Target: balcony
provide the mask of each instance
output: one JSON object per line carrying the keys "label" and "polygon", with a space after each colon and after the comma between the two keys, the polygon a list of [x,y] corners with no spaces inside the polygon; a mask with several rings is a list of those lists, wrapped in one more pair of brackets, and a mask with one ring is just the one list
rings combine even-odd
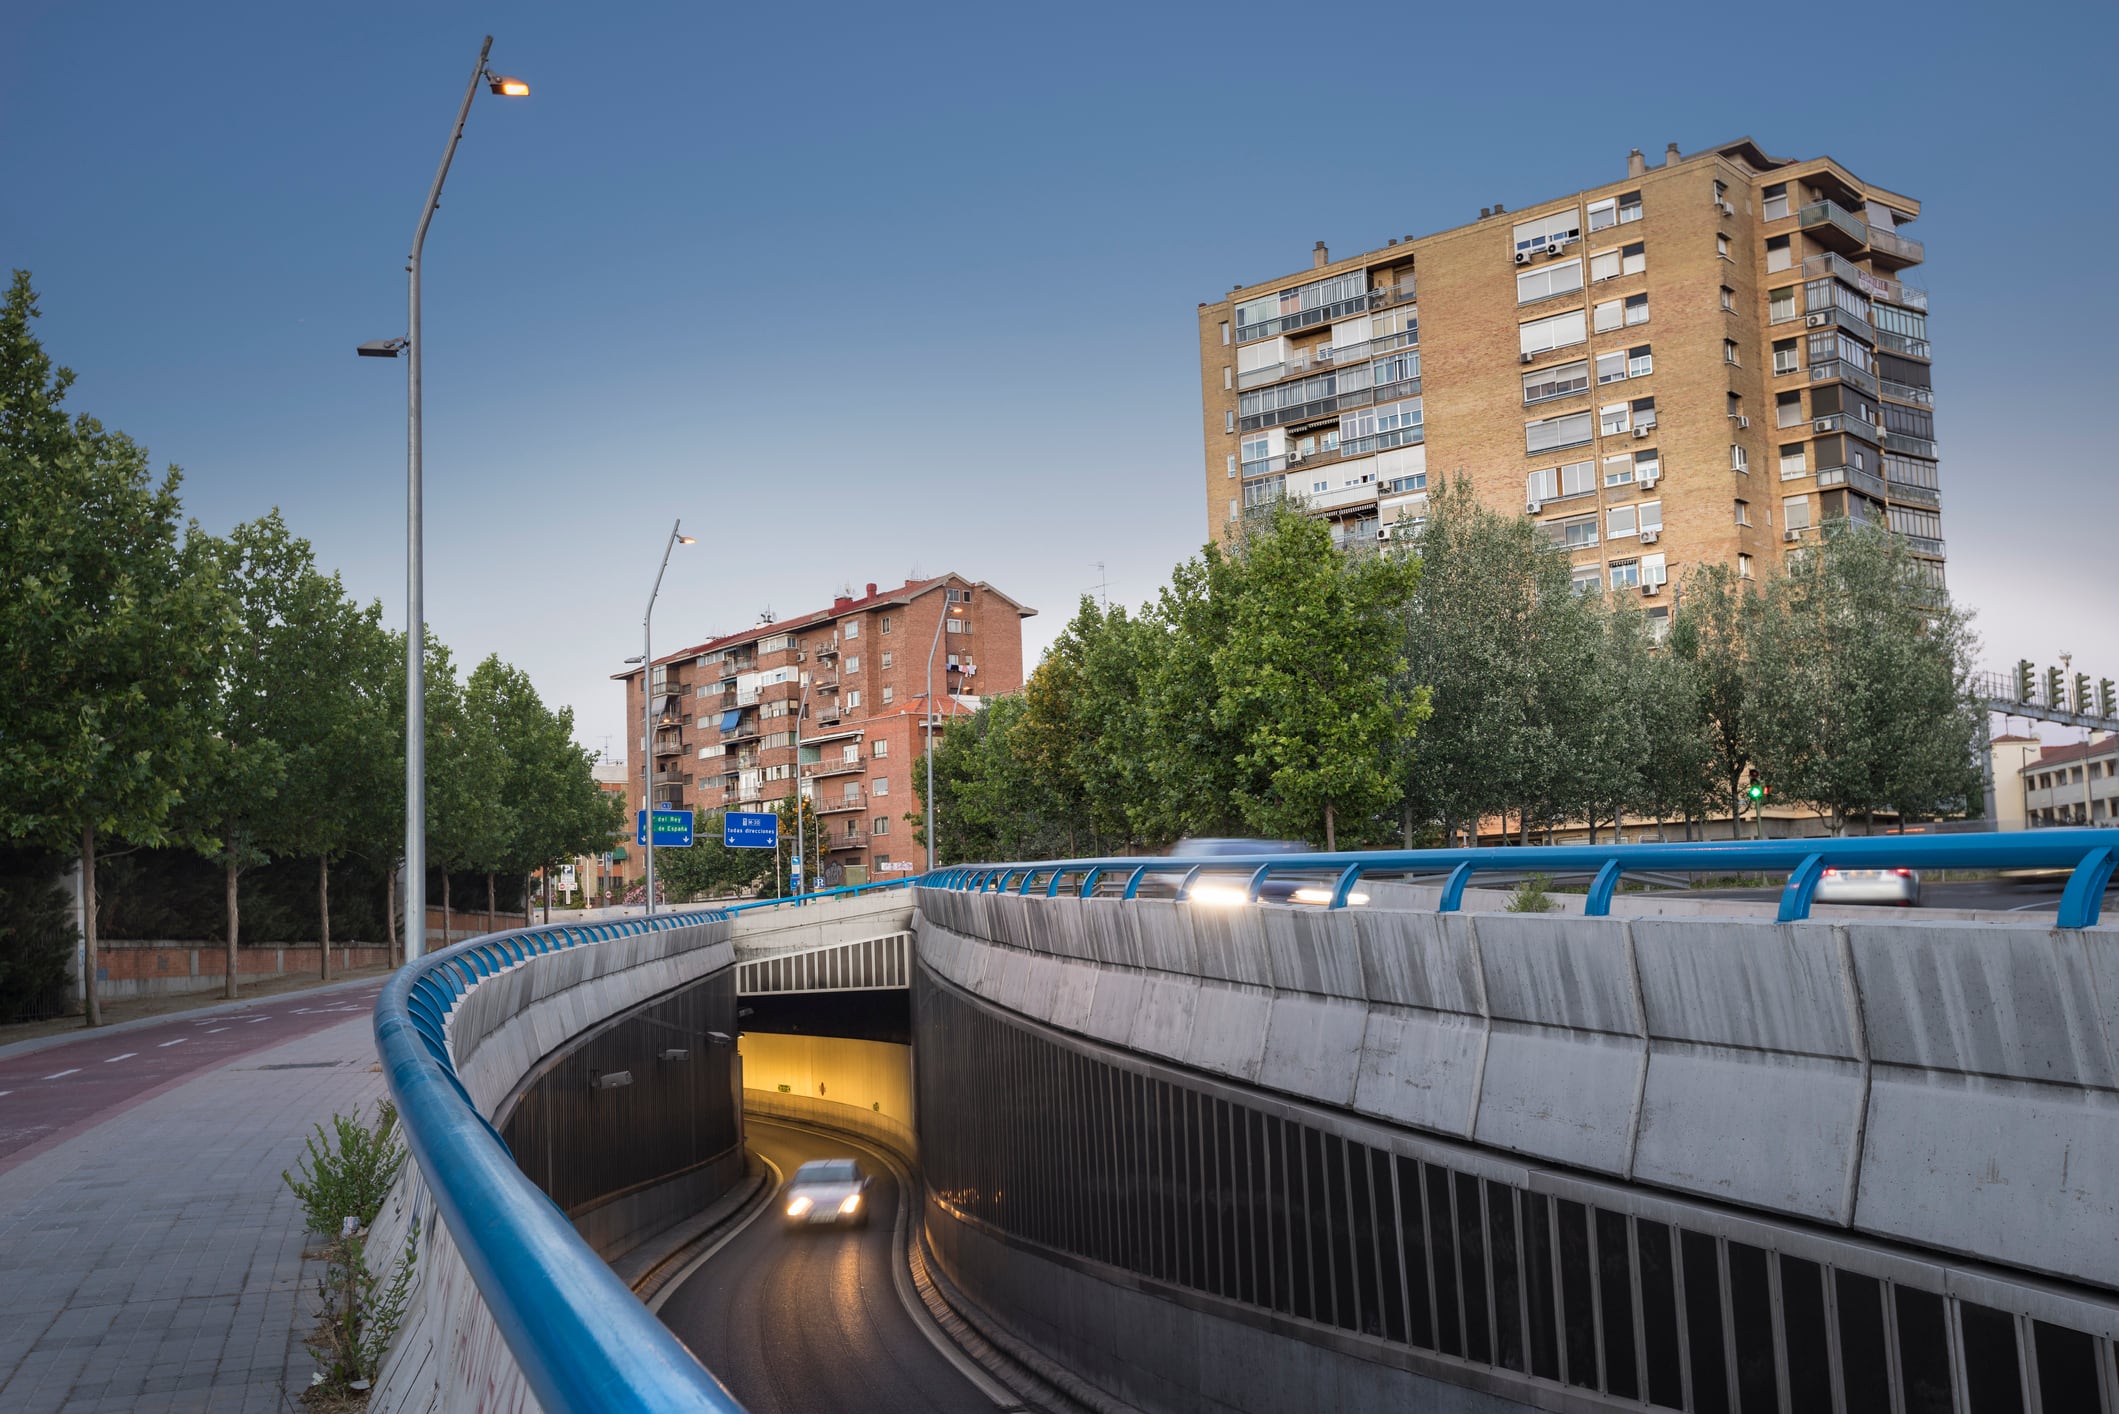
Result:
{"label": "balcony", "polygon": [[826,659],[835,659],[840,656],[839,640],[835,636],[830,639],[813,644],[810,650],[820,661]]}
{"label": "balcony", "polygon": [[1835,276],[1863,290],[1873,298],[1925,312],[1928,308],[1928,294],[1926,290],[1910,286],[1862,268],[1836,254],[1825,253],[1804,258],[1801,274],[1807,279]]}
{"label": "balcony", "polygon": [[746,720],[741,720],[733,727],[726,729],[720,738],[725,745],[757,740],[762,734],[760,724],[754,716]]}
{"label": "balcony", "polygon": [[1895,479],[1888,482],[1889,497],[1892,501],[1903,504],[1916,505],[1932,509],[1940,509],[1939,491],[1935,488]]}
{"label": "balcony", "polygon": [[1942,539],[1901,533],[1900,537],[1912,553],[1922,557],[1940,560],[1946,558],[1945,543]]}
{"label": "balcony", "polygon": [[1803,207],[1799,214],[1799,227],[1803,232],[1819,242],[1844,254],[1858,252],[1870,242],[1870,230],[1867,223],[1830,200]]}
{"label": "balcony", "polygon": [[1351,506],[1372,504],[1376,499],[1378,492],[1377,484],[1372,480],[1319,493],[1311,493],[1303,498],[1308,511],[1316,512],[1338,511]]}
{"label": "balcony", "polygon": [[801,774],[803,778],[810,779],[863,772],[866,764],[858,758],[850,760],[842,759],[822,760],[802,765]]}
{"label": "balcony", "polygon": [[656,736],[652,752],[656,757],[675,756],[682,755],[685,749],[682,739],[675,735],[665,734]]}
{"label": "balcony", "polygon": [[662,809],[684,808],[687,804],[685,793],[681,788],[659,788],[655,800],[655,808]]}
{"label": "balcony", "polygon": [[1878,381],[1874,374],[1846,360],[1834,359],[1813,364],[1810,368],[1810,378],[1811,382],[1844,381],[1874,396],[1878,394]]}
{"label": "balcony", "polygon": [[812,710],[812,720],[819,725],[832,725],[841,722],[843,714],[839,703],[835,698],[821,703]]}
{"label": "balcony", "polygon": [[1883,478],[1869,471],[1849,466],[1820,468],[1817,479],[1820,490],[1843,486],[1879,501],[1888,500],[1888,487]]}
{"label": "balcony", "polygon": [[652,779],[656,786],[681,786],[689,784],[688,778],[683,774],[675,770],[660,770],[655,772]]}
{"label": "balcony", "polygon": [[844,850],[859,850],[864,846],[866,837],[859,829],[849,829],[846,833],[827,835],[824,846],[828,852]]}
{"label": "balcony", "polygon": [[1914,403],[1933,406],[1933,388],[1908,385],[1890,380],[1880,380],[1879,385],[1882,396],[1904,403]]}
{"label": "balcony", "polygon": [[1341,446],[1338,454],[1342,457],[1351,457],[1396,447],[1424,444],[1425,437],[1423,425],[1417,427],[1399,428],[1350,441]]}
{"label": "balcony", "polygon": [[836,693],[839,689],[840,683],[838,675],[834,673],[827,674],[822,672],[812,675],[809,685],[813,691],[821,693]]}
{"label": "balcony", "polygon": [[1940,455],[1937,446],[1933,440],[1919,437],[1909,433],[1890,432],[1885,434],[1883,440],[1893,452],[1934,460]]}
{"label": "balcony", "polygon": [[1848,433],[1872,444],[1880,446],[1882,441],[1882,430],[1873,424],[1847,414],[1842,413],[1816,417],[1812,422],[1813,432],[1820,435],[1842,432]]}
{"label": "balcony", "polygon": [[1865,343],[1873,344],[1877,335],[1868,320],[1860,315],[1835,305],[1807,310],[1804,316],[1805,327],[1813,330],[1828,327],[1842,328],[1853,334]]}
{"label": "balcony", "polygon": [[1931,343],[1927,340],[1879,330],[1876,336],[1877,348],[1905,356],[1926,360],[1932,360]]}
{"label": "balcony", "polygon": [[1924,261],[1924,247],[1922,243],[1871,227],[1869,231],[1868,243],[1875,257],[1880,260],[1890,260],[1902,266]]}
{"label": "balcony", "polygon": [[814,799],[813,806],[816,813],[825,814],[864,810],[868,804],[866,792],[857,792],[852,794],[834,797],[820,795]]}

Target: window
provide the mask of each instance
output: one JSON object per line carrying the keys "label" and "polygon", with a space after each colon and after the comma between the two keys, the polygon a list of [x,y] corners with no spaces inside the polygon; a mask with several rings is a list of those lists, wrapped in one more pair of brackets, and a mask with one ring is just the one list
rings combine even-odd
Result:
{"label": "window", "polygon": [[1526,427],[1526,451],[1531,454],[1560,448],[1587,444],[1591,439],[1592,420],[1589,412],[1584,411],[1529,423]]}
{"label": "window", "polygon": [[1752,555],[1739,553],[1738,558],[1738,570],[1740,578],[1747,580],[1754,579],[1753,560]]}
{"label": "window", "polygon": [[1638,510],[1639,529],[1643,532],[1660,531],[1662,526],[1661,504],[1659,499],[1639,503]]}
{"label": "window", "polygon": [[1657,422],[1656,403],[1652,396],[1631,400],[1633,426],[1638,429],[1653,428]]}
{"label": "window", "polygon": [[1571,362],[1523,374],[1523,397],[1526,405],[1582,391],[1588,386],[1588,365],[1586,361]]}
{"label": "window", "polygon": [[1418,381],[1421,371],[1421,355],[1415,350],[1375,359],[1371,365],[1371,380],[1374,387],[1383,388],[1393,384]]}
{"label": "window", "polygon": [[1585,460],[1564,465],[1559,468],[1561,497],[1568,497],[1593,493],[1596,485],[1595,464],[1591,461]]}
{"label": "window", "polygon": [[1651,644],[1662,645],[1667,641],[1671,630],[1671,610],[1667,607],[1658,606],[1649,608],[1644,616]]}
{"label": "window", "polygon": [[1629,327],[1647,322],[1650,316],[1648,294],[1642,293],[1626,297],[1624,304],[1624,323]]}
{"label": "window", "polygon": [[1599,543],[1597,516],[1593,513],[1552,523],[1544,527],[1549,543],[1556,547],[1574,549],[1594,547]]}
{"label": "window", "polygon": [[855,673],[860,671],[860,659],[858,655],[852,655],[845,660],[845,670],[850,673]]}
{"label": "window", "polygon": [[881,654],[881,667],[886,670],[890,669],[893,664],[893,653],[886,651]]}
{"label": "window", "polygon": [[1872,353],[1867,345],[1836,329],[1827,329],[1809,334],[1808,360],[1813,369],[1837,359],[1864,371],[1871,371]]}
{"label": "window", "polygon": [[1766,243],[1767,267],[1768,273],[1792,269],[1793,259],[1790,237],[1786,235],[1769,237]]}
{"label": "window", "polygon": [[1514,251],[1536,253],[1577,241],[1581,234],[1580,209],[1573,206],[1514,225]]}
{"label": "window", "polygon": [[1726,201],[1728,188],[1726,182],[1720,179],[1713,179],[1712,183],[1714,200],[1718,202]]}
{"label": "window", "polygon": [[1779,445],[1779,472],[1782,480],[1799,478],[1807,474],[1806,447],[1801,443]]}
{"label": "window", "polygon": [[1726,259],[1731,255],[1730,242],[1728,235],[1718,233],[1715,238],[1717,255]]}
{"label": "window", "polygon": [[1595,563],[1574,567],[1571,578],[1571,589],[1576,595],[1595,592],[1600,589],[1602,580],[1602,571],[1600,566]]}
{"label": "window", "polygon": [[1721,308],[1726,312],[1736,312],[1735,297],[1735,291],[1730,287],[1723,285],[1720,289]]}
{"label": "window", "polygon": [[857,639],[860,635],[860,621],[856,619],[849,619],[843,624],[842,635],[847,640]]}
{"label": "window", "polygon": [[1236,454],[1227,454],[1225,476],[1232,478],[1236,477],[1238,473],[1238,458]]}
{"label": "window", "polygon": [[1636,472],[1635,459],[1630,453],[1604,458],[1604,483],[1607,488],[1627,487],[1634,482]]}
{"label": "window", "polygon": [[1581,309],[1526,322],[1518,327],[1521,353],[1536,354],[1586,341],[1585,317]]}
{"label": "window", "polygon": [[[872,822],[871,834],[875,836],[886,836],[889,832],[890,818],[886,816],[875,816]],[[849,834],[853,833],[850,827]]]}
{"label": "window", "polygon": [[850,708],[859,708],[862,704],[862,696],[859,689],[848,691],[845,695],[846,705]]}
{"label": "window", "polygon": [[1232,433],[1236,432],[1236,414],[1234,410],[1225,410],[1225,433]]}
{"label": "window", "polygon": [[1650,346],[1645,345],[1598,356],[1596,361],[1597,383],[1603,384],[1646,376],[1653,372],[1653,361]]}
{"label": "window", "polygon": [[1786,218],[1791,212],[1787,183],[1776,183],[1762,188],[1763,204],[1761,217],[1765,220],[1776,220]]}
{"label": "window", "polygon": [[1576,259],[1523,271],[1517,277],[1519,305],[1578,291],[1582,288],[1582,271],[1580,259]]}
{"label": "window", "polygon": [[892,617],[887,615],[883,615],[880,620],[879,631],[884,634],[889,634],[892,630]]}
{"label": "window", "polygon": [[1749,503],[1742,499],[1735,499],[1734,504],[1734,521],[1737,526],[1751,526]]}
{"label": "window", "polygon": [[1526,480],[1526,503],[1537,503],[1558,498],[1558,468],[1545,468],[1528,473]]}
{"label": "window", "polygon": [[1613,539],[1636,536],[1636,524],[1637,508],[1633,506],[1623,506],[1610,509],[1606,517],[1606,539]]}
{"label": "window", "polygon": [[1329,480],[1317,480],[1312,482],[1311,487],[1312,494],[1323,494],[1329,490]]}
{"label": "window", "polygon": [[1609,580],[1611,588],[1618,589],[1637,587],[1641,581],[1639,560],[1627,560],[1612,563],[1609,568]]}
{"label": "window", "polygon": [[1744,446],[1737,444],[1732,444],[1730,448],[1730,464],[1733,471],[1748,473],[1748,451]]}
{"label": "window", "polygon": [[1728,417],[1737,418],[1743,415],[1742,395],[1734,391],[1726,392],[1725,410]]}
{"label": "window", "polygon": [[1645,268],[1645,242],[1634,243],[1594,254],[1591,258],[1591,281],[1595,282],[1643,272]]}
{"label": "window", "polygon": [[876,797],[887,797],[890,792],[890,783],[887,777],[880,777],[873,780],[871,788],[872,795]]}
{"label": "window", "polygon": [[970,632],[970,625],[968,620],[956,617],[951,617],[946,620],[947,632],[951,634],[961,634]]}
{"label": "window", "polygon": [[1769,294],[1769,317],[1772,322],[1782,322],[1795,318],[1798,312],[1795,296],[1795,287],[1791,285],[1772,290]]}
{"label": "window", "polygon": [[1772,346],[1773,371],[1777,375],[1795,372],[1800,369],[1800,359],[1797,346],[1798,341],[1794,339],[1776,340]]}
{"label": "window", "polygon": [[1740,349],[1736,341],[1724,339],[1723,347],[1725,365],[1740,365]]}
{"label": "window", "polygon": [[1801,392],[1796,391],[1779,393],[1776,397],[1776,426],[1783,428],[1800,425],[1804,420]]}
{"label": "window", "polygon": [[1220,321],[1220,341],[1225,347],[1231,343],[1231,327],[1229,321]]}
{"label": "window", "polygon": [[1640,579],[1643,584],[1662,584],[1667,583],[1666,557],[1660,553],[1640,557]]}
{"label": "window", "polygon": [[1618,218],[1621,225],[1640,220],[1643,212],[1641,192],[1636,191],[1622,194],[1619,200]]}
{"label": "window", "polygon": [[877,740],[873,745],[872,754],[875,759],[884,759],[888,757],[890,743],[886,740]]}
{"label": "window", "polygon": [[1625,223],[1641,219],[1642,209],[1641,193],[1636,191],[1622,194],[1615,198],[1609,198],[1593,203],[1588,207],[1589,229],[1592,233]]}
{"label": "window", "polygon": [[1631,425],[1629,404],[1622,401],[1600,407],[1600,432],[1605,436],[1616,435],[1628,431]]}
{"label": "window", "polygon": [[880,699],[883,704],[890,704],[894,698],[894,688],[890,685],[886,685],[881,688],[881,695]]}
{"label": "window", "polygon": [[1783,526],[1791,530],[1799,530],[1807,528],[1811,523],[1811,502],[1808,496],[1799,495],[1783,497]]}
{"label": "window", "polygon": [[1224,377],[1224,386],[1225,390],[1232,389],[1234,385],[1233,376],[1233,370],[1230,366],[1225,365],[1223,369]]}
{"label": "window", "polygon": [[1592,319],[1593,327],[1596,332],[1606,332],[1623,327],[1623,301],[1613,300],[1596,304],[1592,309]]}

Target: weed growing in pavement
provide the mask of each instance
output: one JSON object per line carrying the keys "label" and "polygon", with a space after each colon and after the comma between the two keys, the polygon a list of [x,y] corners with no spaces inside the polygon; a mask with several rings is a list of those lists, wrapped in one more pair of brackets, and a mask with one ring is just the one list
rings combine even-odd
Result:
{"label": "weed growing in pavement", "polygon": [[368,1231],[348,1223],[348,1229],[325,1249],[325,1271],[319,1285],[320,1305],[318,1326],[304,1344],[321,1364],[304,1401],[323,1408],[341,1408],[348,1396],[364,1398],[373,1386],[406,1310],[416,1259],[418,1225],[415,1219],[398,1260],[392,1266],[386,1279],[368,1266],[365,1253]]}
{"label": "weed growing in pavement", "polygon": [[389,1100],[382,1100],[372,1128],[364,1123],[358,1110],[351,1115],[332,1115],[333,1134],[328,1134],[320,1123],[307,1141],[299,1176],[283,1170],[283,1179],[301,1203],[309,1230],[319,1234],[340,1235],[349,1216],[363,1230],[372,1224],[408,1155],[396,1132],[397,1110]]}
{"label": "weed growing in pavement", "polygon": [[1524,878],[1519,884],[1506,906],[1507,911],[1522,913],[1541,913],[1550,911],[1556,906],[1548,893],[1551,881],[1548,876],[1534,873]]}

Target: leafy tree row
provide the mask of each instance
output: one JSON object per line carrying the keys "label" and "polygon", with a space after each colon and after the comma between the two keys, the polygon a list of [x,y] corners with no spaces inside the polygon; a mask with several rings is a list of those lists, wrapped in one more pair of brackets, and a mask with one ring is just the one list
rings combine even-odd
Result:
{"label": "leafy tree row", "polygon": [[[403,637],[383,627],[379,604],[357,605],[275,511],[217,538],[182,517],[176,468],[157,479],[137,443],[63,407],[73,374],[54,366],[31,329],[38,312],[27,274],[17,271],[0,310],[0,701],[0,845],[76,856],[85,890],[87,1020],[98,1025],[96,887],[99,853],[180,845],[216,862],[224,876],[227,995],[236,995],[242,874],[268,860],[314,861],[324,972],[329,973],[329,890],[333,862],[359,855],[391,880],[403,854]],[[460,682],[446,647],[427,643],[428,836],[430,857],[447,870],[479,872],[515,875],[609,841],[617,811],[592,783],[587,755],[573,744],[571,712],[546,709],[522,672],[490,657]]]}
{"label": "leafy tree row", "polygon": [[1963,811],[1977,792],[1978,706],[1968,687],[1972,641],[1965,618],[1888,533],[1839,521],[1785,572],[1759,585],[1717,565],[1697,569],[1676,594],[1668,642],[1658,642],[1636,596],[1575,592],[1568,560],[1530,519],[1491,511],[1461,485],[1436,490],[1426,519],[1371,554],[1336,551],[1327,527],[1284,505],[1258,515],[1230,548],[1211,546],[1178,568],[1155,602],[1134,613],[1086,600],[1018,695],[993,700],[936,747],[936,788],[942,860],[1075,856],[1164,847],[1183,834],[1302,838],[1328,847],[1471,840],[1483,825],[1523,844],[1564,824],[1599,832],[1646,819],[1693,836],[1709,818],[1739,819],[1746,779],[1769,779],[1776,801],[1810,804],[1837,830],[1856,817],[1931,818]]}

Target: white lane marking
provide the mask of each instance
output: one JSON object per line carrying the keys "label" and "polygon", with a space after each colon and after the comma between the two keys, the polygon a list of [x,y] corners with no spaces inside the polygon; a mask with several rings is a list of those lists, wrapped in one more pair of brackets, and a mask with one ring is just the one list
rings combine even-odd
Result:
{"label": "white lane marking", "polygon": [[770,1159],[758,1152],[757,1157],[772,1176],[768,1191],[773,1196],[757,1206],[750,1216],[744,1219],[705,1250],[686,1262],[656,1293],[647,1303],[650,1313],[658,1313],[681,1286],[707,1262],[768,1212],[777,1208],[777,1196],[784,1185],[784,1173]]}
{"label": "white lane marking", "polygon": [[266,1016],[260,1016],[246,1019],[246,1024],[255,1024],[259,1022],[267,1021],[274,1018],[268,1015]]}
{"label": "white lane marking", "polygon": [[71,1068],[43,1077],[47,1080],[54,1080],[68,1076],[79,1072],[79,1068]]}
{"label": "white lane marking", "polygon": [[165,1048],[179,1044],[183,1044],[188,1038],[180,1037],[173,1040],[159,1043],[159,1048]]}
{"label": "white lane marking", "polygon": [[132,1058],[139,1053],[128,1052],[111,1057],[105,1059],[103,1063],[108,1064]]}
{"label": "white lane marking", "polygon": [[219,1027],[208,1031],[203,1034],[217,1034],[228,1029],[227,1027]]}
{"label": "white lane marking", "polygon": [[2028,903],[2012,907],[2005,911],[2014,912],[2028,911],[2049,908],[2057,908],[2058,900],[2045,901]]}
{"label": "white lane marking", "polygon": [[0,1096],[4,1096],[13,1093],[11,1090],[0,1090]]}

